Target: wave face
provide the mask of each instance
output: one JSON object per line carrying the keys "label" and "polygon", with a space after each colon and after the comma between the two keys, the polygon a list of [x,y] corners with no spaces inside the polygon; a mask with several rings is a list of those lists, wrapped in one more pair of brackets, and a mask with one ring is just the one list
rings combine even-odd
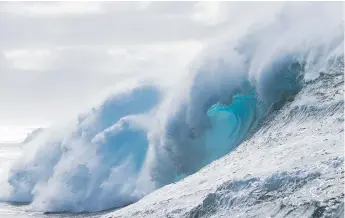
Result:
{"label": "wave face", "polygon": [[320,72],[324,72],[335,64],[342,62],[344,57],[343,44],[342,8],[335,4],[318,4],[318,8],[307,5],[296,12],[296,5],[284,7],[277,15],[275,21],[266,22],[227,42],[215,45],[213,49],[205,51],[195,63],[190,74],[186,76],[186,83],[177,87],[169,87],[168,91],[152,83],[141,83],[131,89],[116,93],[97,108],[79,116],[77,120],[66,128],[58,128],[46,129],[32,140],[26,143],[23,156],[15,163],[6,181],[10,188],[10,194],[2,198],[8,201],[30,202],[35,210],[54,212],[67,211],[71,212],[94,211],[123,206],[134,202],[158,188],[181,179],[197,171],[211,162],[230,152],[259,128],[265,117],[289,101],[303,88],[308,80],[316,78]]}

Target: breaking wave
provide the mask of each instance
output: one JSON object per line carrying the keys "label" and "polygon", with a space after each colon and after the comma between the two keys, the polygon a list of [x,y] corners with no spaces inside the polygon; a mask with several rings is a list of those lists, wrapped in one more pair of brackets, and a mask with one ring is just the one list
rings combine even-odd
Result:
{"label": "breaking wave", "polygon": [[[297,16],[289,6],[277,14],[276,20],[254,28],[242,35],[205,51],[195,62],[184,82],[177,87],[170,87],[166,90],[152,82],[143,82],[114,94],[96,108],[85,114],[81,115],[68,127],[46,129],[30,141],[26,142],[24,154],[12,168],[6,182],[10,188],[9,196],[1,197],[7,201],[30,202],[35,209],[48,212],[65,211],[73,212],[88,211],[97,211],[126,205],[134,202],[158,188],[181,179],[197,171],[206,165],[230,152],[259,128],[261,123],[269,113],[276,110],[289,101],[303,88],[305,82],[318,76],[343,60],[343,33],[342,12],[337,5],[329,5],[299,11]],[[331,12],[334,17],[322,19]]]}

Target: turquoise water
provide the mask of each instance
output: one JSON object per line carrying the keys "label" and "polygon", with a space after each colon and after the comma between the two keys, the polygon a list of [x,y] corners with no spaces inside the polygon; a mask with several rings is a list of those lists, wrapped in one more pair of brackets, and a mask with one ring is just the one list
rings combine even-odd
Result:
{"label": "turquoise water", "polygon": [[206,165],[212,161],[219,158],[233,149],[243,140],[248,133],[250,131],[254,128],[253,124],[256,120],[257,115],[258,115],[256,110],[258,102],[254,94],[250,94],[246,95],[242,94],[234,95],[231,105],[225,105],[217,103],[211,106],[207,112],[207,116],[209,117],[211,124],[211,128],[206,131],[204,136],[205,148],[208,155],[205,160],[203,165]]}

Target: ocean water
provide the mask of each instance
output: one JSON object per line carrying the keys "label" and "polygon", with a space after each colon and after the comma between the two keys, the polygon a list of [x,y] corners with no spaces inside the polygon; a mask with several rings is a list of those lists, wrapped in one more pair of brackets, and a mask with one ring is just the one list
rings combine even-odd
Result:
{"label": "ocean water", "polygon": [[[141,82],[111,95],[104,102],[66,124],[45,129],[21,145],[1,145],[1,214],[8,216],[31,216],[64,217],[107,216],[112,208],[123,208],[110,213],[115,217],[217,217],[221,216],[242,217],[247,213],[254,217],[256,212],[263,216],[300,216],[313,217],[314,212],[327,218],[328,212],[335,216],[341,205],[342,195],[339,186],[343,170],[340,166],[343,162],[343,107],[344,41],[343,12],[339,5],[325,3],[314,7],[305,7],[299,11],[295,6],[286,8],[275,20],[232,39],[221,42],[199,58],[181,83],[165,89],[153,82]],[[320,182],[327,185],[327,181],[334,181],[330,186],[336,190],[324,192],[329,187],[323,187],[316,199],[309,191]],[[300,211],[296,209],[300,205],[307,207]]]}

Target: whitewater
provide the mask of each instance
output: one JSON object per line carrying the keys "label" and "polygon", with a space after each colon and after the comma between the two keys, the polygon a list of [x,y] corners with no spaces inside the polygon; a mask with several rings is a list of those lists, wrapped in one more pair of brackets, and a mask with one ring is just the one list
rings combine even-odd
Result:
{"label": "whitewater", "polygon": [[[0,200],[4,203],[26,204],[24,216],[36,216],[45,213],[64,213],[97,212],[117,208],[112,212],[105,212],[106,217],[343,217],[344,205],[344,92],[344,16],[342,3],[296,3],[286,5],[278,10],[273,19],[258,18],[257,22],[237,34],[227,33],[209,44],[190,65],[188,72],[177,84],[166,87],[151,79],[135,81],[116,91],[104,101],[86,113],[82,113],[70,123],[57,125],[34,134],[20,146],[21,154],[1,175],[0,182],[1,189]],[[87,216],[103,216],[101,213]]]}

